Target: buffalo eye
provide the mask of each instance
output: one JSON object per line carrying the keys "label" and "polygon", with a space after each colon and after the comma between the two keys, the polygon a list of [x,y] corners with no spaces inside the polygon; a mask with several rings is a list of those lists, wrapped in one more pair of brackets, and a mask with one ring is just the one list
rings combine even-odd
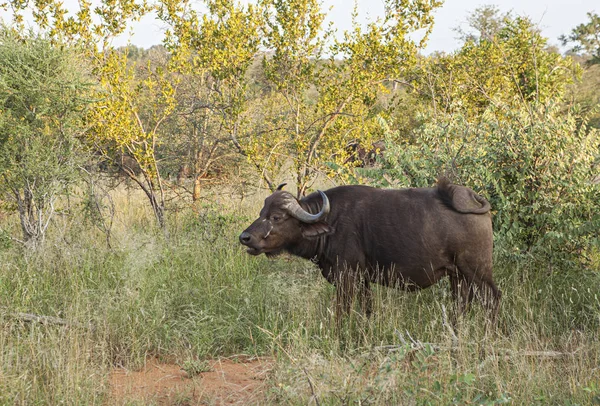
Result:
{"label": "buffalo eye", "polygon": [[278,215],[274,215],[270,217],[273,222],[280,222],[278,221],[282,220],[282,216]]}

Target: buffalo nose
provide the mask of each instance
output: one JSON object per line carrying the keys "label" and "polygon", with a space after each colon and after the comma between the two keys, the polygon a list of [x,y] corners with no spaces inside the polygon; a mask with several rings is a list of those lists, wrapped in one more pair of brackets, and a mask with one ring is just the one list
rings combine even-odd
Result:
{"label": "buffalo nose", "polygon": [[242,244],[247,244],[250,242],[251,238],[251,234],[245,231],[239,236],[239,239]]}

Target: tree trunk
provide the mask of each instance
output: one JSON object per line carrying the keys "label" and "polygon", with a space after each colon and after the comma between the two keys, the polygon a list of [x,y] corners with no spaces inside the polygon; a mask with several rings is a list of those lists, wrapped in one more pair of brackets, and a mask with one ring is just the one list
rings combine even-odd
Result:
{"label": "tree trunk", "polygon": [[201,187],[201,180],[199,175],[195,177],[194,182],[192,197],[193,201],[195,202],[199,200],[200,199]]}
{"label": "tree trunk", "polygon": [[190,171],[189,170],[188,164],[185,163],[180,166],[177,176],[177,185],[181,185],[183,184],[185,179],[187,178]]}
{"label": "tree trunk", "polygon": [[158,223],[161,229],[165,229],[166,225],[165,220],[165,208],[163,203],[158,201],[154,192],[152,190],[148,196],[150,200],[152,207]]}
{"label": "tree trunk", "polygon": [[30,229],[29,225],[30,223],[31,216],[27,216],[29,211],[27,208],[28,204],[29,203],[19,202],[18,208],[21,228],[23,235],[23,241],[27,242],[33,239],[34,235]]}
{"label": "tree trunk", "polygon": [[33,205],[33,195],[29,189],[25,188],[22,197],[19,190],[13,190],[14,194],[16,198],[19,215],[20,223],[23,235],[23,240],[27,243],[36,240],[38,236],[35,232],[37,229],[34,214]]}
{"label": "tree trunk", "polygon": [[12,189],[17,205],[21,228],[23,235],[23,242],[27,245],[34,247],[43,242],[46,230],[48,228],[50,221],[54,214],[53,195],[48,195],[41,199],[35,200],[33,191],[29,187],[25,187],[22,191],[18,189]]}

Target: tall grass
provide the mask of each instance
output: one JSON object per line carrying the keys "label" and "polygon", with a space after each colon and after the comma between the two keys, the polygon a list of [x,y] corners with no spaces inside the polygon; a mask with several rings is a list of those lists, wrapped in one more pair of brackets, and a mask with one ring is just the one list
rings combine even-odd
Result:
{"label": "tall grass", "polygon": [[[273,356],[276,360],[266,399],[272,403],[306,404],[317,401],[321,404],[489,404],[509,402],[516,404],[588,404],[600,399],[600,347],[598,334],[600,323],[599,274],[575,269],[558,273],[516,264],[496,264],[496,279],[504,294],[497,334],[486,332],[482,308],[477,305],[461,320],[456,341],[444,321],[453,309],[447,282],[427,290],[409,294],[385,288],[375,289],[375,313],[369,320],[354,312],[339,330],[335,331],[332,314],[334,292],[310,262],[282,256],[273,260],[248,256],[237,242],[237,236],[261,206],[259,201],[248,210],[211,206],[171,213],[168,234],[157,231],[139,196],[123,193],[115,196],[118,213],[109,249],[101,232],[77,213],[57,224],[45,245],[32,253],[4,239],[0,249],[0,404],[101,404],[108,401],[108,373],[114,366],[140,367],[149,356],[180,362],[242,353]],[[57,317],[69,322],[68,326],[24,321],[20,312]]]}
{"label": "tall grass", "polygon": [[279,356],[284,359],[278,364],[272,397],[273,402],[304,404],[315,398],[322,404],[497,404],[508,402],[515,404],[595,404],[600,402],[599,381],[600,346],[598,342],[598,318],[600,314],[597,275],[586,275],[577,280],[554,275],[547,278],[535,277],[524,270],[517,276],[512,269],[500,269],[498,277],[504,296],[498,332],[491,334],[486,330],[483,310],[476,306],[459,324],[457,341],[444,323],[444,309],[452,306],[445,284],[414,294],[405,294],[382,288],[377,293],[378,308],[372,320],[358,322],[340,337],[332,336],[325,345],[309,340],[311,333],[301,330],[293,332],[298,338]]}

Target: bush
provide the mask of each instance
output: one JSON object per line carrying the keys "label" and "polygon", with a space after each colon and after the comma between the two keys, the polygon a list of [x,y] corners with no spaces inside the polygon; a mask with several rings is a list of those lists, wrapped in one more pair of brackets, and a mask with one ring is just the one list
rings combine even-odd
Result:
{"label": "bush", "polygon": [[66,195],[79,178],[79,166],[84,162],[85,154],[79,140],[85,129],[83,115],[88,104],[87,95],[89,87],[85,65],[75,50],[53,44],[42,36],[31,34],[21,39],[11,28],[0,26],[0,180],[0,197],[13,203],[13,207],[19,212],[23,241],[34,244],[43,240],[47,228],[57,209],[55,205],[59,196]]}
{"label": "bush", "polygon": [[[489,198],[493,208],[496,241],[502,255],[514,259],[531,259],[554,266],[567,263],[583,265],[591,263],[590,253],[597,249],[600,224],[600,186],[592,181],[598,172],[597,163],[600,139],[597,130],[588,128],[585,122],[571,110],[563,112],[558,105],[524,105],[519,109],[489,108],[476,126],[457,116],[431,120],[417,129],[411,142],[388,145],[384,155],[383,169],[367,173],[375,183],[384,186],[405,186],[420,187],[434,185],[436,176],[445,175],[455,182],[467,185]],[[388,139],[395,137],[388,128]]]}

